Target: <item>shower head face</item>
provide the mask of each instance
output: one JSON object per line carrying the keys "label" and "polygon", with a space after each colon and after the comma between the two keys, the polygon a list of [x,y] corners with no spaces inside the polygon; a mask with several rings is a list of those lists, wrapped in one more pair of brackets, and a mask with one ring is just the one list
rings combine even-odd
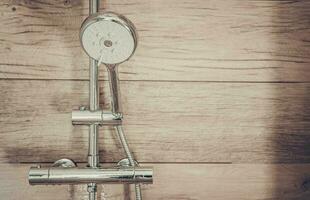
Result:
{"label": "shower head face", "polygon": [[85,20],[82,25],[80,33],[80,40],[83,48],[86,53],[92,58],[99,61],[104,64],[108,64],[112,65],[121,63],[129,59],[133,54],[136,48],[137,44],[137,37],[134,26],[130,21],[123,16],[111,12],[107,12],[107,13],[92,15]]}

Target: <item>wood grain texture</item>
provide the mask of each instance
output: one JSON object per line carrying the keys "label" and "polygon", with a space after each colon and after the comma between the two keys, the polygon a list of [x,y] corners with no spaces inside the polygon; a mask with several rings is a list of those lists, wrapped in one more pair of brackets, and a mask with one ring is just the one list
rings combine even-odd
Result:
{"label": "wood grain texture", "polygon": [[[232,0],[228,1],[208,0],[194,0],[190,1],[182,0],[114,0],[101,2],[106,9],[121,13],[129,17],[136,25],[139,35],[139,45],[135,56],[128,62],[124,63],[120,70],[122,80],[166,80],[189,81],[288,81],[305,82],[310,80],[309,60],[310,48],[310,1],[305,0],[293,1],[289,0],[277,1],[254,1]],[[17,0],[2,0],[0,4],[0,78],[45,79],[88,79],[88,59],[80,47],[78,36],[80,24],[87,15],[88,9],[88,2],[79,0],[53,0],[39,1]],[[101,78],[106,78],[106,73],[101,69]]]}
{"label": "wood grain texture", "polygon": [[[124,127],[131,147],[138,160],[142,162],[221,162],[244,163],[304,163],[310,161],[310,117],[309,96],[310,84],[304,83],[271,84],[267,83],[200,83],[172,82],[168,84],[164,82],[143,82],[121,81],[121,92],[123,97]],[[1,80],[0,85],[2,93],[0,100],[4,106],[0,108],[0,122],[5,125],[1,126],[0,147],[0,157],[3,162],[52,162],[62,157],[70,157],[77,161],[85,161],[87,150],[88,126],[72,127],[71,122],[71,109],[77,109],[79,105],[87,105],[88,99],[88,81]],[[115,162],[124,156],[116,135],[108,128],[102,128],[100,135],[100,154],[102,162]],[[104,110],[109,108],[108,99],[107,82],[101,82],[100,94]]]}
{"label": "wood grain texture", "polygon": [[[202,200],[206,199],[223,200],[292,200],[308,200],[310,193],[310,164],[296,165],[246,165],[240,164],[236,165],[190,164],[153,164],[155,172],[153,185],[145,185],[142,187],[144,199],[159,200],[167,199],[172,200]],[[62,200],[66,199],[73,200],[81,200],[87,199],[86,187],[82,185],[78,186],[29,186],[27,182],[27,171],[30,165],[18,165],[0,165],[0,177],[6,181],[0,181],[1,190],[0,195],[2,199],[18,200],[22,199],[27,200]],[[123,186],[119,185],[107,185],[99,187],[98,200],[123,200],[125,195]],[[130,191],[132,197],[134,193],[133,190]]]}
{"label": "wood grain texture", "polygon": [[[127,15],[136,25],[139,35],[139,46],[134,56],[120,67],[121,91],[123,99],[124,128],[135,157],[144,165],[154,166],[154,185],[143,186],[143,198],[153,200],[308,200],[310,195],[310,67],[310,0],[289,0],[275,1],[255,0],[251,1],[235,0],[224,1],[212,0],[121,0],[101,1],[103,8]],[[88,0],[1,0],[0,5],[0,125],[0,199],[24,200],[74,200],[87,199],[86,186],[28,186],[26,173],[31,165],[19,163],[41,163],[45,165],[67,156],[78,162],[86,162],[88,127],[72,127],[71,122],[71,110],[88,103],[88,59],[78,43],[79,26],[88,13]],[[100,162],[116,162],[125,156],[111,128],[103,127],[100,131]],[[124,191],[124,185],[107,185],[98,189],[98,200],[122,200],[134,195],[133,191]],[[110,109],[107,82],[101,81],[101,108]],[[108,79],[102,65],[100,80]]]}

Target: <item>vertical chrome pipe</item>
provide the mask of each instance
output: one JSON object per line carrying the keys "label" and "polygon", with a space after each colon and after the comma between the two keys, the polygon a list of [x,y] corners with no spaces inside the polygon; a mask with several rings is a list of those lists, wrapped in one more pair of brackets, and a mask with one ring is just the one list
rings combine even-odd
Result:
{"label": "vertical chrome pipe", "polygon": [[[98,72],[98,68],[97,63],[94,59],[90,58],[89,61],[89,74],[90,78],[89,83],[89,97],[90,111],[95,111],[100,108],[99,107],[99,93]],[[89,133],[88,154],[88,166],[92,168],[97,168],[99,165],[99,157],[98,138],[99,126],[96,124],[91,124],[89,127]],[[88,184],[89,200],[96,200],[96,196],[97,186],[95,183],[90,183],[92,184]]]}
{"label": "vertical chrome pipe", "polygon": [[[99,93],[98,72],[98,67],[97,63],[94,59],[90,58],[89,65],[90,65],[89,70],[90,79],[89,84],[89,97],[90,111],[95,111],[99,109]],[[91,167],[98,167],[99,163],[99,158],[98,137],[98,128],[99,128],[97,124],[91,124],[89,128],[89,138],[88,159],[88,165]]]}
{"label": "vertical chrome pipe", "polygon": [[[98,72],[98,65],[97,61],[89,57],[89,97],[90,111],[95,111],[100,108],[99,107],[99,93]],[[99,129],[98,125],[94,124],[91,124],[89,128],[89,138],[88,159],[88,163],[89,167],[95,168],[99,166],[99,158],[98,137],[98,133]],[[99,10],[99,0],[89,0],[89,15],[91,15],[98,12]],[[89,200],[96,200],[96,193],[97,187],[95,183],[90,183],[92,184],[88,184]]]}
{"label": "vertical chrome pipe", "polygon": [[90,15],[95,13],[99,12],[99,4],[100,0],[89,0],[89,13]]}

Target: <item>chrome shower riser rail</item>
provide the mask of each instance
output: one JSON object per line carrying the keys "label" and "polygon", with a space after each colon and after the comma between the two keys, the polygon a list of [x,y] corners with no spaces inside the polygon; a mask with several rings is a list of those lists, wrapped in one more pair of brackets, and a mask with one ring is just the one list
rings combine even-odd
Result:
{"label": "chrome shower riser rail", "polygon": [[[97,61],[91,58],[89,58],[89,79],[90,77],[89,84],[89,96],[90,110],[93,111],[99,109],[99,94],[98,73],[98,68]],[[98,167],[99,165],[99,159],[98,138],[98,134],[99,130],[98,125],[92,124],[89,127],[89,137],[88,158],[88,163],[89,167]],[[89,15],[96,14],[99,10],[99,4],[100,0],[89,0]],[[96,195],[97,187],[95,183],[90,183],[92,184],[88,184],[89,200],[96,200]]]}

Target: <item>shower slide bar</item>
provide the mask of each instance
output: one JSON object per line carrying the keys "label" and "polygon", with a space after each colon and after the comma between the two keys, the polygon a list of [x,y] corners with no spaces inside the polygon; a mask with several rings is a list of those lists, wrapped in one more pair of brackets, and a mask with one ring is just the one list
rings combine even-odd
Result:
{"label": "shower slide bar", "polygon": [[[97,200],[97,184],[135,184],[135,194],[136,200],[142,200],[142,197],[140,184],[151,184],[153,181],[153,170],[149,167],[140,167],[137,161],[135,161],[128,145],[122,126],[122,119],[123,117],[120,106],[120,99],[117,66],[130,58],[133,54],[137,45],[137,37],[134,26],[128,19],[121,15],[111,12],[98,13],[99,9],[99,0],[89,0],[89,17],[83,22],[80,33],[80,38],[83,49],[89,55],[89,110],[82,106],[79,110],[72,111],[72,125],[89,125],[88,154],[88,163],[86,167],[80,169],[71,159],[61,159],[55,162],[52,167],[31,167],[28,176],[29,184],[34,185],[74,184],[87,184],[87,190],[89,194],[89,200]],[[99,126],[113,126],[117,134],[122,145],[127,158],[121,160],[115,168],[101,168],[99,160],[99,149],[98,140]],[[106,66],[109,77],[109,84],[110,88],[112,109],[108,112],[104,111],[99,108],[99,91],[98,68],[102,63]]]}

